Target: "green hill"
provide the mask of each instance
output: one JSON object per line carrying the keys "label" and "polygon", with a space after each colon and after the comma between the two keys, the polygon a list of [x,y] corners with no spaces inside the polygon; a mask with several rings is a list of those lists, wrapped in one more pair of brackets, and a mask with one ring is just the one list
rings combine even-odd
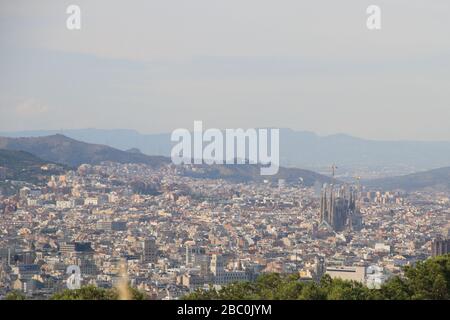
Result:
{"label": "green hill", "polygon": [[16,180],[37,183],[47,181],[49,175],[62,173],[66,169],[64,166],[45,161],[28,152],[22,151],[0,149],[0,181],[11,180]]}
{"label": "green hill", "polygon": [[[18,138],[0,137],[0,148],[11,150],[22,150],[31,153],[44,160],[63,164],[74,167],[84,163],[91,164],[98,164],[103,161],[108,161],[122,163],[141,163],[156,167],[171,163],[171,159],[163,156],[151,156],[140,153],[138,149],[133,149],[126,151],[119,150],[105,145],[87,143],[75,140],[59,134],[41,137],[24,137]],[[241,165],[194,165],[192,170],[189,169],[183,170],[183,175],[202,179],[206,178],[213,179],[223,179],[236,182],[261,181],[265,179],[275,181],[279,179],[284,179],[289,182],[297,182],[301,181],[305,186],[311,186],[315,184],[331,183],[332,179],[326,176],[308,170],[280,167],[278,174],[273,176],[260,176],[260,165],[243,164]]]}
{"label": "green hill", "polygon": [[0,137],[0,148],[11,150],[19,150],[28,152],[33,154],[44,160],[75,167],[85,163],[88,164],[98,164],[103,161],[108,161],[122,163],[141,163],[157,167],[170,161],[170,159],[159,156],[148,156],[140,153],[123,151],[104,145],[86,143],[72,139],[60,134],[41,137],[26,137],[16,138]]}
{"label": "green hill", "polygon": [[292,168],[280,167],[278,172],[276,175],[268,176],[261,175],[260,172],[261,165],[250,164],[230,165],[194,165],[191,170],[188,169],[183,171],[183,175],[197,178],[222,179],[237,182],[262,182],[263,180],[267,180],[276,182],[279,179],[283,179],[287,182],[300,182],[306,186],[312,186],[317,183],[321,184],[333,182],[332,178],[322,175],[312,171],[296,168]]}
{"label": "green hill", "polygon": [[4,149],[0,149],[0,166],[11,168],[17,168],[17,169],[35,165],[42,165],[46,162],[30,153],[23,151],[8,150]]}

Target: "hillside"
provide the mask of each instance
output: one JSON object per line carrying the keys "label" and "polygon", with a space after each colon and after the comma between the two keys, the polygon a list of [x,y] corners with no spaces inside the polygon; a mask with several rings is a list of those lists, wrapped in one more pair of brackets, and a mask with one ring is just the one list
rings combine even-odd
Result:
{"label": "hillside", "polygon": [[0,137],[0,148],[12,150],[21,150],[31,153],[44,160],[64,164],[75,167],[83,163],[92,164],[97,164],[103,161],[109,161],[121,163],[141,163],[156,167],[169,162],[169,159],[161,156],[149,156],[139,153],[122,151],[105,145],[91,144],[75,140],[59,134],[41,137],[26,137],[16,138]]}
{"label": "hillside", "polygon": [[17,180],[35,183],[46,181],[49,175],[62,173],[65,169],[64,166],[53,164],[50,165],[48,161],[45,161],[27,152],[23,151],[10,150],[0,149],[0,181],[9,180]]}
{"label": "hillside", "polygon": [[42,165],[46,162],[30,153],[22,151],[8,150],[4,149],[0,149],[0,166],[8,168],[15,168],[19,169],[31,166]]}
{"label": "hillside", "polygon": [[[450,142],[446,141],[387,141],[363,139],[344,134],[338,134],[321,136],[311,132],[286,129],[280,129],[280,160],[282,166],[297,167],[311,169],[328,167],[335,162],[341,169],[348,168],[379,168],[385,166],[398,168],[400,172],[408,172],[450,166]],[[117,129],[113,130],[91,129],[75,129],[60,131],[36,131],[8,132],[0,133],[0,136],[18,137],[23,136],[43,136],[58,133],[62,133],[71,138],[91,143],[102,144],[123,150],[137,148],[145,154],[169,156],[172,145],[169,133],[155,134],[142,134],[134,130]]]}
{"label": "hillside", "polygon": [[[44,160],[68,165],[74,167],[84,163],[93,164],[97,164],[103,161],[109,161],[121,163],[142,163],[156,167],[170,163],[170,159],[162,156],[149,156],[141,153],[136,149],[131,149],[128,151],[123,151],[104,145],[92,144],[79,141],[57,134],[44,137],[30,137],[12,138],[0,137],[0,148],[15,150],[22,150],[33,154]],[[195,165],[192,170],[183,170],[182,174],[188,176],[198,178],[224,179],[236,182],[261,181],[265,179],[272,180],[284,179],[289,182],[297,182],[301,179],[304,185],[311,186],[317,183],[323,184],[332,180],[328,177],[311,171],[294,168],[280,168],[279,173],[273,176],[260,176],[260,165]]]}
{"label": "hillside", "polygon": [[390,177],[386,178],[363,181],[363,184],[368,187],[375,187],[390,190],[400,189],[407,191],[419,190],[427,188],[432,188],[442,190],[450,190],[450,167],[445,167],[422,172],[420,172],[402,176]]}
{"label": "hillside", "polygon": [[184,175],[196,178],[223,179],[236,182],[250,182],[248,181],[261,182],[267,180],[276,182],[280,179],[283,179],[287,182],[299,182],[306,186],[312,186],[317,183],[321,185],[325,183],[332,183],[332,178],[316,173],[312,171],[295,168],[290,168],[280,167],[278,174],[271,176],[266,176],[260,175],[260,165],[242,164],[240,165],[197,165],[192,168],[183,171]]}

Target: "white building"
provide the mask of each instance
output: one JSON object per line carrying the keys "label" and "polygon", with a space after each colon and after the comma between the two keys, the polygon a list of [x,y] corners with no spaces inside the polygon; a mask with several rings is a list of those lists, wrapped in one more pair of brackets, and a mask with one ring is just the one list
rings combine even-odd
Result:
{"label": "white building", "polygon": [[371,265],[373,266],[369,266],[366,270],[366,284],[368,288],[373,289],[378,289],[388,280],[389,276],[385,273],[384,268],[376,265]]}
{"label": "white building", "polygon": [[326,268],[326,274],[330,275],[331,278],[339,278],[343,280],[357,281],[358,282],[365,283],[366,273],[366,268],[361,266],[332,266]]}
{"label": "white building", "polygon": [[56,207],[59,209],[69,209],[74,207],[74,201],[70,200],[60,200],[56,201]]}

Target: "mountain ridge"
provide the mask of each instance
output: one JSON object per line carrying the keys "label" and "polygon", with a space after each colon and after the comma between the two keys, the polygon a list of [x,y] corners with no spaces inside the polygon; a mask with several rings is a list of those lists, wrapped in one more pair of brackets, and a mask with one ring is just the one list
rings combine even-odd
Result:
{"label": "mountain ridge", "polygon": [[0,182],[8,180],[15,180],[36,183],[44,183],[51,174],[61,174],[67,168],[63,165],[58,164],[44,160],[26,151],[2,149],[0,147]]}
{"label": "mountain ridge", "polygon": [[415,191],[430,188],[442,190],[450,190],[450,166],[405,175],[362,181],[363,185],[370,188],[381,188],[387,190],[393,190],[398,189],[406,191]]}
{"label": "mountain ridge", "polygon": [[24,137],[18,138],[0,137],[0,148],[12,150],[20,150],[25,151],[45,160],[65,164],[71,166],[77,166],[84,163],[91,164],[97,164],[103,161],[112,161],[122,163],[143,163],[157,167],[168,162],[170,159],[159,156],[149,156],[142,154],[123,151],[104,145],[87,143],[70,138],[60,134],[56,134],[51,136],[41,137]]}
{"label": "mountain ridge", "polygon": [[[64,164],[75,167],[85,163],[90,164],[98,164],[103,161],[109,161],[123,163],[141,163],[157,167],[171,163],[170,158],[159,156],[149,156],[141,153],[136,149],[131,149],[130,152],[120,150],[104,145],[87,143],[70,138],[60,134],[50,135],[52,136],[40,137],[22,137],[18,138],[0,137],[0,148],[19,151],[25,151],[47,161]],[[285,168],[281,167],[278,174],[273,176],[260,176],[260,165],[193,165],[194,171],[182,170],[185,176],[189,176],[197,178],[223,179],[241,182],[284,179],[289,182],[297,182],[302,181],[303,185],[311,186],[317,183],[330,183],[333,179],[312,171],[296,168]]]}
{"label": "mountain ridge", "polygon": [[[400,172],[420,171],[443,167],[450,166],[450,141],[428,141],[398,140],[394,141],[365,139],[356,137],[343,133],[321,136],[309,131],[297,131],[283,127],[280,131],[280,164],[283,166],[317,170],[328,167],[334,162],[341,168],[363,168],[367,167],[376,168],[385,166],[401,168]],[[138,149],[143,153],[149,155],[169,156],[173,144],[170,140],[170,133],[148,134],[142,134],[135,130],[129,129],[91,129],[52,130],[44,131],[0,132],[0,136],[16,137],[21,136],[39,136],[63,132],[68,137],[90,143],[107,145],[121,150]],[[406,171],[402,168],[411,168]]]}

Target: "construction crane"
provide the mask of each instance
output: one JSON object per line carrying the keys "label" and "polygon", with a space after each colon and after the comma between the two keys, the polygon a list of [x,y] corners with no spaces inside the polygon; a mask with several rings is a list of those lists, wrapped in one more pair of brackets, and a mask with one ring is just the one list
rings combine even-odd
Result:
{"label": "construction crane", "polygon": [[360,183],[361,177],[361,176],[356,176],[354,177],[357,183],[357,186],[359,192],[361,187]]}
{"label": "construction crane", "polygon": [[333,182],[335,182],[335,173],[337,168],[338,170],[338,167],[333,163],[332,167],[331,165],[332,173]]}

